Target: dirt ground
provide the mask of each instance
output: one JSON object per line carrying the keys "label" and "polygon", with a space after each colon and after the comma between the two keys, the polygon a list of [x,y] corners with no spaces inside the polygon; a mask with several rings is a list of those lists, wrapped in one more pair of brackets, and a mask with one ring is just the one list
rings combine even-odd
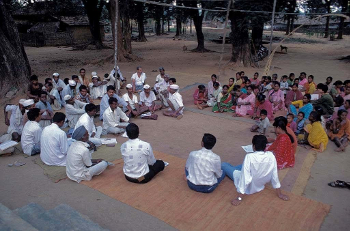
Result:
{"label": "dirt ground", "polygon": [[[18,156],[0,157],[0,173],[1,195],[0,202],[11,209],[18,208],[32,202],[38,203],[47,209],[65,203],[70,205],[102,226],[111,230],[171,230],[171,227],[158,219],[112,199],[94,190],[67,180],[54,184],[42,174],[42,169],[28,158]],[[219,138],[214,151],[222,156],[222,160],[238,164],[244,159],[244,153],[240,146],[248,144],[253,136],[248,129],[251,125],[251,120],[235,120],[186,111],[183,119],[179,121],[171,118],[166,118],[160,115],[158,121],[134,120],[140,127],[141,138],[151,143],[155,150],[186,158],[191,150],[200,149],[200,141],[203,133],[209,132]],[[181,40],[173,40],[173,34],[158,37],[150,36],[147,43],[133,43],[133,53],[139,57],[140,61],[119,63],[122,72],[129,82],[138,65],[142,67],[148,78],[146,82],[153,85],[157,74],[158,67],[163,66],[169,75],[176,78],[178,83],[181,88],[197,83],[207,83],[213,73],[220,73],[219,64],[221,45],[206,41],[206,47],[215,52],[201,53],[183,52],[182,48],[185,44],[189,50],[196,47],[196,41],[190,36]],[[350,79],[350,64],[337,59],[343,56],[350,55],[350,39],[347,35],[342,41],[329,41],[322,38],[310,37],[300,34],[296,34],[292,37],[313,41],[313,43],[297,43],[292,41],[284,43],[288,48],[288,54],[275,54],[270,74],[277,73],[279,76],[293,72],[297,75],[302,71],[315,76],[315,82],[324,82],[327,76],[333,76],[334,80],[341,80]],[[321,230],[345,230],[349,228],[350,202],[348,198],[350,191],[345,189],[336,189],[329,187],[327,183],[338,179],[350,181],[350,171],[347,164],[350,160],[350,149],[345,153],[338,154],[333,152],[335,146],[331,141],[325,153],[319,154],[312,170],[308,185],[304,192],[305,196],[332,205],[332,209],[322,226]],[[81,67],[85,68],[88,74],[95,71],[101,76],[113,69],[113,63],[99,62],[114,53],[112,49],[76,51],[69,47],[25,47],[31,65],[33,74],[37,74],[42,81],[57,71],[63,79],[77,73]],[[226,65],[224,72],[220,77],[219,81],[226,84],[230,77],[234,77],[236,72],[244,70],[247,76],[251,77],[255,71],[263,74],[265,62],[260,62],[260,68]],[[19,160],[26,162],[25,166],[18,168],[9,168],[6,164]],[[225,45],[223,65],[229,61],[231,49],[231,45]],[[0,133],[5,132],[6,128],[3,117],[0,119]],[[211,29],[207,33],[221,33],[220,31]],[[118,137],[118,142],[123,142],[127,139]],[[279,37],[283,33],[276,32]],[[18,98],[11,103],[17,103]]]}

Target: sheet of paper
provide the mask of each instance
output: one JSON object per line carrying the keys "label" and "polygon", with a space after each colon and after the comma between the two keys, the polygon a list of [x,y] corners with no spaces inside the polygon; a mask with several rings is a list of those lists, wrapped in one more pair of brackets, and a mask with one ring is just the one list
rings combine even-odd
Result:
{"label": "sheet of paper", "polygon": [[252,145],[245,145],[247,146],[242,146],[243,149],[248,153],[254,152]]}
{"label": "sheet of paper", "polygon": [[127,134],[126,133],[125,131],[122,135],[123,138],[128,138]]}
{"label": "sheet of paper", "polygon": [[116,138],[102,138],[100,139],[102,144],[113,144],[117,143],[117,142]]}
{"label": "sheet of paper", "polygon": [[0,150],[3,151],[18,144],[17,142],[10,140],[5,142],[1,144],[0,145]]}
{"label": "sheet of paper", "polygon": [[319,98],[319,94],[311,94],[311,100],[318,100]]}

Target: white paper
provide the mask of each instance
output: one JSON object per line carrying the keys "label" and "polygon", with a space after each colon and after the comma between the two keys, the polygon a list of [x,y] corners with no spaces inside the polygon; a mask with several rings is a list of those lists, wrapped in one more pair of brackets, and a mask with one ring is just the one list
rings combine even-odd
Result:
{"label": "white paper", "polygon": [[249,145],[245,146],[241,146],[247,153],[251,153],[254,152],[252,145]]}
{"label": "white paper", "polygon": [[100,139],[102,144],[116,144],[117,142],[116,138],[102,138]]}
{"label": "white paper", "polygon": [[163,160],[165,167],[169,165],[169,163],[164,161]]}
{"label": "white paper", "polygon": [[319,98],[319,94],[311,94],[311,100],[318,100]]}
{"label": "white paper", "polygon": [[125,131],[122,135],[122,137],[127,138],[128,138],[127,133]]}
{"label": "white paper", "polygon": [[3,151],[18,144],[17,142],[10,140],[5,142],[1,144],[0,145],[0,150]]}

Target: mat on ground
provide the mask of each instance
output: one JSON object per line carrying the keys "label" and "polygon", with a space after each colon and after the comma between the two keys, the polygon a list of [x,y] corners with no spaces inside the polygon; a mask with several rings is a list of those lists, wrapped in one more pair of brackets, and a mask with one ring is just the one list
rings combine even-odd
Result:
{"label": "mat on ground", "polygon": [[[66,173],[66,167],[53,166],[49,166],[43,163],[39,156],[37,156],[33,161],[40,166],[43,170],[45,175],[51,180],[56,183],[63,179],[67,178]],[[114,147],[108,147],[105,145],[98,147],[97,151],[92,154],[92,158],[95,159],[103,159],[107,161],[112,162],[123,157],[121,155],[120,148],[121,144],[117,143]]]}
{"label": "mat on ground", "polygon": [[232,181],[226,177],[216,190],[210,194],[204,194],[192,191],[188,188],[187,183],[183,180],[185,160],[180,158],[159,152],[155,152],[156,159],[161,159],[170,163],[168,167],[147,184],[134,184],[127,181],[124,176],[122,169],[123,163],[122,159],[114,162],[115,166],[108,169],[99,176],[95,177],[92,181],[82,183],[88,186],[95,189],[113,198],[158,218],[159,219],[180,230],[291,230],[319,230],[320,226],[330,209],[328,205],[286,192],[290,197],[290,201],[284,201],[278,198],[275,191],[269,187],[258,193],[244,197],[243,203],[236,207],[231,205],[231,200],[237,196],[236,190]]}

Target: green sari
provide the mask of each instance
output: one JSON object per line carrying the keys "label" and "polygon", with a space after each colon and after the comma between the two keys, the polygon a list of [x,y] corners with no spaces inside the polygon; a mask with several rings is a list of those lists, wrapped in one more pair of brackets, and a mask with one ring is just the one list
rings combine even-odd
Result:
{"label": "green sari", "polygon": [[[232,95],[229,93],[225,94],[220,100],[220,107],[223,111],[224,112],[233,112],[234,110],[232,108],[233,105],[232,100]],[[213,107],[212,111],[216,113],[220,112],[219,110],[218,103],[216,103]]]}

